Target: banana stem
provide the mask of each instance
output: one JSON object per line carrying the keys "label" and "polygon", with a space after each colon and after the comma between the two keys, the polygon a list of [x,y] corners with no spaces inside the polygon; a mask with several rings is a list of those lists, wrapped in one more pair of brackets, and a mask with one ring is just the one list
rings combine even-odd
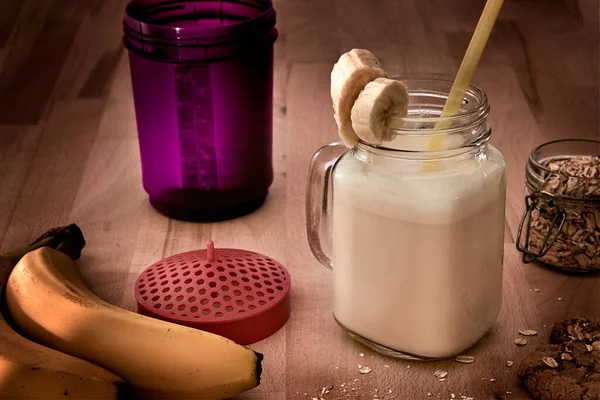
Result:
{"label": "banana stem", "polygon": [[81,230],[75,223],[67,226],[59,227],[51,229],[38,238],[29,245],[21,249],[5,253],[0,255],[0,260],[7,260],[15,264],[27,253],[42,247],[50,247],[66,254],[74,260],[80,259],[82,249],[86,243]]}

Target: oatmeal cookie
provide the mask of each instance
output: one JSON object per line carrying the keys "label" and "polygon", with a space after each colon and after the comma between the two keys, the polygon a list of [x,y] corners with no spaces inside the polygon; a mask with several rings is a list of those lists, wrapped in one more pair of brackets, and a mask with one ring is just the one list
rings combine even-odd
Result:
{"label": "oatmeal cookie", "polygon": [[600,400],[600,350],[586,343],[577,341],[571,341],[560,344],[541,345],[523,360],[518,369],[518,377],[535,399],[544,400]]}
{"label": "oatmeal cookie", "polygon": [[582,318],[574,318],[562,321],[554,324],[551,335],[551,343],[556,344],[565,343],[571,341],[577,341],[590,344],[600,340],[600,320],[596,319]]}

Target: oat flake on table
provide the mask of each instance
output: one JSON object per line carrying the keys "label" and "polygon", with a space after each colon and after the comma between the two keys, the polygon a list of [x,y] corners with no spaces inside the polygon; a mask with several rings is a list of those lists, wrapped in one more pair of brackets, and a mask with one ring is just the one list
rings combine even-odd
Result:
{"label": "oat flake on table", "polygon": [[332,390],[334,386],[333,385],[329,385],[327,386],[322,388],[320,396],[321,397],[325,394],[327,394]]}
{"label": "oat flake on table", "polygon": [[372,370],[371,368],[367,367],[363,367],[359,366],[359,369],[358,369],[361,374],[369,374]]}
{"label": "oat flake on table", "polygon": [[467,355],[460,355],[455,357],[455,361],[461,363],[463,363],[467,364],[475,362],[475,357]]}
{"label": "oat flake on table", "polygon": [[527,340],[523,338],[516,338],[514,341],[515,344],[519,346],[525,346],[527,344]]}
{"label": "oat flake on table", "polygon": [[434,373],[435,377],[439,379],[441,379],[445,378],[448,374],[448,372],[443,370],[436,370]]}
{"label": "oat flake on table", "polygon": [[528,329],[524,329],[526,330],[519,330],[519,333],[524,336],[535,336],[537,335],[537,331]]}

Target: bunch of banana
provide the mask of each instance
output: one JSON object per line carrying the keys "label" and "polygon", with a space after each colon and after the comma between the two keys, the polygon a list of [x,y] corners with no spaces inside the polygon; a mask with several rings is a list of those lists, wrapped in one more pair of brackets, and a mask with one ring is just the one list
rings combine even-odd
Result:
{"label": "bunch of banana", "polygon": [[78,268],[74,261],[60,252],[46,247],[28,253],[17,264],[8,280],[6,297],[8,310],[16,326],[29,338],[50,347],[97,364],[118,375],[126,382],[135,388],[135,395],[141,398],[179,399],[183,398],[202,399],[219,399],[228,398],[257,386],[260,380],[262,355],[220,336],[198,330],[136,314],[107,303],[92,293],[83,282]]}
{"label": "bunch of banana", "polygon": [[[119,396],[127,398],[125,387],[121,379],[106,370],[91,363],[40,345],[25,338],[14,331],[4,318],[0,314],[0,399],[115,399]],[[28,252],[44,245],[57,248],[78,259],[81,249],[85,244],[79,229],[74,225],[66,227],[51,230],[25,249],[10,253],[0,255],[0,303],[4,298],[4,292],[9,275],[19,259]],[[48,308],[53,305],[47,303]]]}
{"label": "bunch of banana", "polygon": [[349,148],[353,147],[360,139],[368,143],[377,144],[394,139],[386,128],[386,122],[389,116],[404,117],[408,114],[409,95],[406,86],[400,81],[388,78],[379,61],[370,51],[362,49],[353,49],[346,53],[342,54],[331,73],[331,81],[330,92],[333,103],[334,115],[342,141]]}

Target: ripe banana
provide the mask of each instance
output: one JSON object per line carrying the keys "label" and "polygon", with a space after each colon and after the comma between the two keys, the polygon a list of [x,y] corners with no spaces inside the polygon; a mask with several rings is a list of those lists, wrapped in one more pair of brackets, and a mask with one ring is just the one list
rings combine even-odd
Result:
{"label": "ripe banana", "polygon": [[351,112],[355,101],[358,97],[360,93],[367,84],[377,78],[387,77],[379,61],[372,53],[367,50],[361,49],[354,49],[341,55],[337,63],[335,64],[331,73],[331,81],[330,92],[333,103],[334,115],[338,128],[340,137],[345,145],[350,148],[354,146],[360,140],[353,128],[351,117]]}
{"label": "ripe banana", "polygon": [[259,385],[262,355],[217,335],[136,314],[107,303],[93,294],[84,284],[76,264],[72,260],[61,253],[48,248],[43,248],[25,255],[15,268],[9,279],[7,287],[7,303],[9,312],[18,327],[29,337],[51,347],[72,355],[86,359],[116,373],[135,388],[135,394],[143,398],[178,399],[182,398],[205,399],[228,398]]}
{"label": "ripe banana", "polygon": [[[40,345],[25,338],[14,331],[4,318],[0,314],[0,399],[116,399],[118,395],[125,395],[122,380],[102,368],[88,362]],[[85,243],[78,228],[73,225],[68,227],[53,230],[22,251],[0,255],[0,303],[4,297],[4,290],[10,273],[19,258],[28,251],[43,245],[52,246],[68,250],[69,254],[77,254]]]}
{"label": "ripe banana", "polygon": [[401,117],[406,117],[408,112],[409,95],[406,86],[401,82],[397,80],[385,78],[378,78],[373,81],[368,83],[362,91],[352,107],[351,117],[353,129],[362,140],[368,143],[377,144],[394,139],[386,128],[386,124],[388,117],[392,116]]}

